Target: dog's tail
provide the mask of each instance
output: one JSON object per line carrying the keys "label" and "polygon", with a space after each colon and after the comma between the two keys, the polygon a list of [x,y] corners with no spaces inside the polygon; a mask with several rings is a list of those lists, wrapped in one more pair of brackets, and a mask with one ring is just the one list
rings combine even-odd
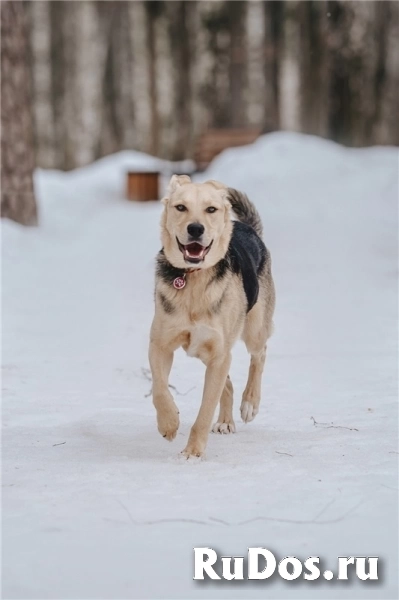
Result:
{"label": "dog's tail", "polygon": [[260,216],[256,208],[244,193],[228,187],[228,195],[227,197],[232,207],[233,211],[240,221],[252,227],[261,238],[263,233],[263,228]]}

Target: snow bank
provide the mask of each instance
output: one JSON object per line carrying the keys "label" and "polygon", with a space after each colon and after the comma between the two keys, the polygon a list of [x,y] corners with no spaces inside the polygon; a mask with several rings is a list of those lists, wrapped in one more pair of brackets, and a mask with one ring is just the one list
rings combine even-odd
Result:
{"label": "snow bank", "polygon": [[[260,414],[251,425],[240,424],[238,409],[249,363],[243,345],[236,346],[231,374],[235,390],[236,436],[211,436],[206,461],[195,465],[176,460],[198,410],[203,374],[202,365],[178,351],[171,377],[181,414],[181,428],[174,443],[168,444],[157,434],[146,371],[148,334],[153,310],[153,263],[159,244],[160,204],[137,205],[123,200],[124,171],[131,166],[169,171],[172,165],[138,153],[120,153],[73,173],[37,172],[41,227],[31,231],[3,221],[3,597],[8,598],[332,598],[397,598],[397,451],[397,229],[398,151],[392,148],[352,150],[309,136],[279,133],[262,137],[252,146],[224,151],[199,179],[214,178],[244,190],[256,202],[264,221],[266,242],[272,253],[277,292],[276,329],[269,346]],[[226,555],[245,555],[248,546],[266,546],[279,557],[319,555],[334,572],[338,555],[379,556],[384,563],[384,576],[377,586],[366,582],[288,582],[276,579],[258,583],[213,582],[202,585],[193,581],[193,546],[211,546]]]}

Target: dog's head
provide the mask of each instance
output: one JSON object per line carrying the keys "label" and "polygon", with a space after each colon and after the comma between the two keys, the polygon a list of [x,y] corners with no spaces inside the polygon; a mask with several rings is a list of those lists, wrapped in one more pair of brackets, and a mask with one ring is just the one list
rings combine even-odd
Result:
{"label": "dog's head", "polygon": [[173,175],[170,181],[166,197],[162,201],[165,206],[161,223],[162,231],[161,236],[165,254],[170,263],[178,268],[207,268],[213,266],[226,254],[232,233],[232,224],[230,214],[231,206],[227,198],[227,188],[221,183],[212,180],[201,184],[192,183],[189,177],[185,175]]}

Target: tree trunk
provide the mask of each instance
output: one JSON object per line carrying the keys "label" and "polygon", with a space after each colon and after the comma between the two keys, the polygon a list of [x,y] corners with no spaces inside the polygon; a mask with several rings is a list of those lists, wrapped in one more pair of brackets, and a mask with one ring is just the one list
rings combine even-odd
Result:
{"label": "tree trunk", "polygon": [[325,0],[308,0],[299,4],[300,41],[300,109],[301,131],[315,135],[326,136],[328,127],[328,55],[326,43],[327,31],[327,4]]}
{"label": "tree trunk", "polygon": [[51,73],[50,77],[51,83],[51,95],[54,129],[54,145],[52,149],[56,168],[66,169],[65,158],[66,151],[65,138],[65,123],[64,108],[66,100],[66,86],[65,82],[66,64],[66,56],[67,52],[63,25],[68,7],[68,2],[49,2],[50,18],[50,39]]}
{"label": "tree trunk", "polygon": [[173,65],[173,90],[174,102],[172,120],[172,124],[176,131],[175,147],[170,155],[172,159],[179,160],[184,158],[187,151],[192,145],[191,133],[192,129],[192,98],[191,75],[190,70],[192,51],[191,41],[193,36],[190,30],[190,2],[181,1],[166,3],[169,14],[169,29],[172,65]]}
{"label": "tree trunk", "polygon": [[144,2],[129,2],[128,5],[129,10],[128,15],[128,26],[130,33],[132,49],[132,62],[131,67],[132,71],[131,75],[132,81],[130,92],[133,100],[133,109],[135,121],[135,142],[131,147],[144,152],[151,152],[151,114],[149,92],[150,88],[149,75],[149,57],[146,30],[147,22],[147,16]]}
{"label": "tree trunk", "polygon": [[284,1],[267,0],[264,4],[264,24],[265,46],[265,58],[264,75],[266,88],[265,101],[265,120],[264,125],[265,131],[274,131],[280,129],[280,76],[284,29]]}
{"label": "tree trunk", "polygon": [[37,211],[33,183],[34,157],[32,102],[30,91],[29,69],[27,52],[28,44],[25,30],[24,9],[22,2],[2,1],[1,6],[1,123],[2,130],[1,143],[1,207],[2,217],[10,218],[24,225],[37,225]]}
{"label": "tree trunk", "polygon": [[34,125],[34,132],[36,163],[43,168],[55,168],[59,166],[54,148],[56,143],[55,139],[54,116],[52,97],[51,49],[50,2],[42,1],[24,3],[27,14],[27,22],[30,33],[30,44],[29,51],[32,86]]}
{"label": "tree trunk", "polygon": [[337,2],[333,0],[328,0],[329,26],[330,75],[329,80],[329,137],[345,145],[360,146],[364,141],[363,130],[367,116],[366,106],[368,101],[370,75],[365,67],[364,50],[364,40],[368,40],[363,19],[355,19],[363,10],[367,9],[367,4],[356,0],[352,2]]}
{"label": "tree trunk", "polygon": [[230,43],[229,26],[229,18],[228,13],[231,2],[225,0],[221,2],[217,1],[204,2],[204,8],[202,8],[202,23],[207,33],[208,54],[210,66],[209,74],[207,83],[203,90],[203,97],[209,108],[208,115],[210,127],[228,127],[230,116],[230,82],[229,63],[230,57],[229,47]]}
{"label": "tree trunk", "polygon": [[[120,7],[123,7],[123,3],[109,1],[103,2],[98,1],[98,9],[102,33],[104,40],[105,52],[102,56],[103,60],[103,65],[101,93],[102,104],[101,109],[101,121],[98,149],[98,155],[101,156],[116,152],[122,148],[121,140],[122,138],[122,128],[119,124],[117,110],[118,106],[119,88],[117,59],[118,49],[118,37],[120,32],[117,28],[117,19]],[[128,77],[127,73],[124,77]]]}
{"label": "tree trunk", "polygon": [[264,3],[258,0],[254,0],[248,3],[247,10],[246,34],[247,56],[247,75],[246,120],[247,125],[257,127],[265,121],[266,113],[265,107],[266,103],[266,80],[263,73],[265,61],[265,33],[264,10]]}
{"label": "tree trunk", "polygon": [[379,52],[375,82],[375,96],[378,101],[375,108],[375,120],[371,138],[375,144],[382,144],[399,145],[399,123],[397,118],[399,102],[399,4],[395,1],[389,1],[378,4],[379,19],[386,20],[384,31],[384,39],[380,41]]}
{"label": "tree trunk", "polygon": [[245,125],[246,117],[246,99],[245,95],[247,86],[247,47],[246,32],[247,0],[236,0],[228,3],[228,22],[230,38],[229,74],[230,88],[230,96],[229,111],[230,115],[229,124],[232,127],[241,127]]}
{"label": "tree trunk", "polygon": [[149,92],[151,115],[151,139],[150,150],[153,155],[157,155],[159,146],[159,127],[158,102],[158,97],[156,77],[156,50],[155,27],[155,22],[162,8],[162,3],[158,0],[154,0],[145,2],[146,16],[147,37],[149,60],[149,84],[150,88]]}
{"label": "tree trunk", "polygon": [[299,62],[300,42],[300,33],[298,13],[303,0],[290,0],[292,1],[283,3],[283,27],[282,34],[283,38],[278,68],[278,109],[280,128],[284,130],[301,131],[299,95],[300,97],[300,66]]}

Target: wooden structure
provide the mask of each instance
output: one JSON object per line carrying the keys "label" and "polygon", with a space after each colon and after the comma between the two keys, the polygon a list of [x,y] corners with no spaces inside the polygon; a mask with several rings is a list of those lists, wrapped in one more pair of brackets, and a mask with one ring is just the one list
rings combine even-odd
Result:
{"label": "wooden structure", "polygon": [[261,133],[261,129],[257,128],[224,128],[222,129],[210,129],[204,132],[199,139],[195,151],[194,157],[198,170],[204,170],[214,158],[216,156],[225,149],[249,144],[254,142],[258,138]]}
{"label": "wooden structure", "polygon": [[127,174],[127,199],[134,201],[144,201],[159,200],[159,172],[141,171],[143,172],[135,171],[129,171]]}

